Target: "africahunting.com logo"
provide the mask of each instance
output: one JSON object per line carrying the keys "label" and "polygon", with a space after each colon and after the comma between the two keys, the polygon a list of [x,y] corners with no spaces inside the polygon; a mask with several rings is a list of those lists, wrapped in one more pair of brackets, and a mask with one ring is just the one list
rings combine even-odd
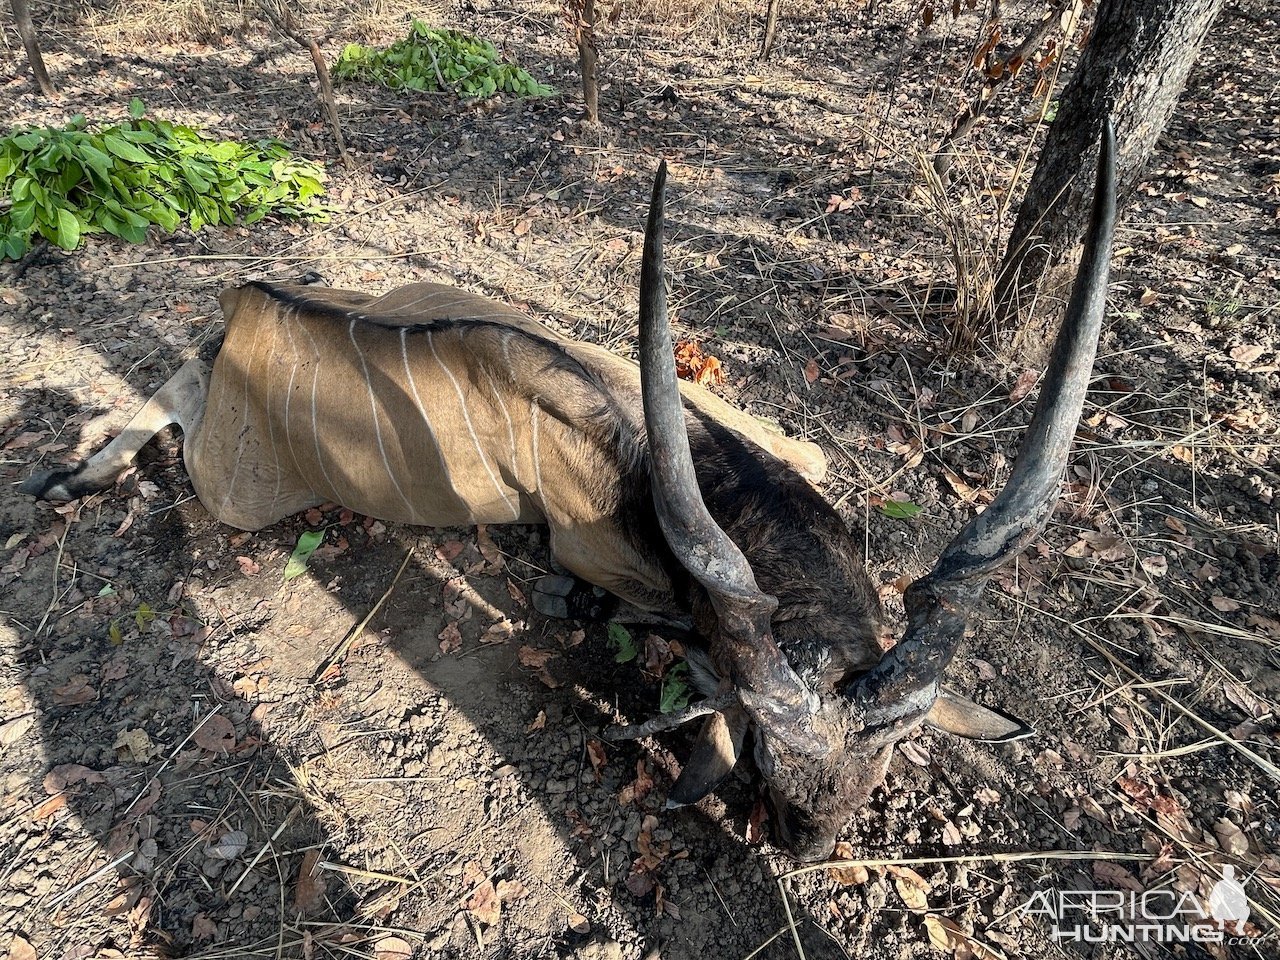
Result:
{"label": "africahunting.com logo", "polygon": [[1037,892],[1020,908],[1025,915],[1039,918],[1049,926],[1051,938],[1057,941],[1087,943],[1210,943],[1255,943],[1276,935],[1245,936],[1245,925],[1250,913],[1249,897],[1243,885],[1236,879],[1234,867],[1228,865],[1210,893],[1207,905],[1193,893],[1170,890],[1149,890],[1141,892],[1107,890],[1046,890]]}

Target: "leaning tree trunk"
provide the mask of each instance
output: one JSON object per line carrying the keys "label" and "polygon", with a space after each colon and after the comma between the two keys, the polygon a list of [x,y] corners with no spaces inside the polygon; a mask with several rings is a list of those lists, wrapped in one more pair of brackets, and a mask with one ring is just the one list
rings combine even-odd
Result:
{"label": "leaning tree trunk", "polygon": [[[1029,316],[1038,292],[1051,293],[1065,290],[1069,267],[1087,219],[1089,177],[1076,176],[1087,167],[1106,114],[1114,116],[1118,139],[1118,187],[1121,200],[1133,190],[1158,137],[1164,130],[1222,0],[1101,0],[1089,41],[1065,89],[1036,168],[1021,205],[997,277],[995,296],[995,343],[1006,346],[1016,331],[1010,330],[1016,318]],[[1017,337],[1021,349],[1045,341],[1045,328],[1034,323]]]}
{"label": "leaning tree trunk", "polygon": [[781,0],[769,0],[767,10],[766,23],[762,43],[760,56],[761,60],[767,60],[771,52],[775,39],[780,12]]}
{"label": "leaning tree trunk", "polygon": [[44,96],[51,98],[57,95],[56,89],[52,83],[42,57],[27,0],[11,0],[11,5],[14,15],[18,32],[23,43],[34,76],[38,86]]}

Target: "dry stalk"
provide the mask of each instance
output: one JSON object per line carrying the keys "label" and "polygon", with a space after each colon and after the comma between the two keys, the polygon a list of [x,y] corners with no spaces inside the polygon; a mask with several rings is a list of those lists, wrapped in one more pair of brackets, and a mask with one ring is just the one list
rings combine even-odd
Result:
{"label": "dry stalk", "polygon": [[338,155],[345,168],[350,170],[355,167],[346,149],[327,64],[316,40],[312,37],[302,32],[285,0],[260,0],[260,8],[266,17],[279,32],[292,39],[310,54],[319,84],[319,99],[333,133]]}

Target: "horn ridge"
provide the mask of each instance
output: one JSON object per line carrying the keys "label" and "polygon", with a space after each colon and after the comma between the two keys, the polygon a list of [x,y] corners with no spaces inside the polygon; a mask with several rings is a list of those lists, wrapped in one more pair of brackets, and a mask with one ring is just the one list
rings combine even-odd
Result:
{"label": "horn ridge", "polygon": [[1115,134],[1109,117],[1102,132],[1096,180],[1084,250],[1061,328],[1053,346],[1037,404],[1006,485],[983,513],[972,518],[944,550],[931,573],[911,585],[904,596],[908,623],[903,639],[853,688],[853,698],[863,712],[868,727],[896,726],[921,719],[937,698],[941,676],[963,636],[967,620],[989,577],[1036,538],[1047,522],[1058,499],[1061,479],[1084,404],[1104,314],[1116,213]]}
{"label": "horn ridge", "polygon": [[641,385],[653,502],[662,533],[674,556],[706,591],[720,623],[712,654],[730,677],[744,707],[761,728],[799,750],[818,755],[830,748],[810,727],[817,700],[793,670],[773,639],[771,619],[778,600],[760,590],[745,555],[714,520],[704,503],[694,469],[673,352],[663,276],[664,197],[667,168],[663,160],[656,175],[646,226],[641,269],[640,302],[640,351]]}
{"label": "horn ridge", "polygon": [[665,538],[678,559],[712,596],[758,602],[766,596],[759,590],[746,557],[715,522],[704,504],[694,470],[672,348],[663,275],[664,196],[667,171],[665,159],[659,166],[651,198],[642,257],[640,296],[640,328],[641,384],[655,506]]}

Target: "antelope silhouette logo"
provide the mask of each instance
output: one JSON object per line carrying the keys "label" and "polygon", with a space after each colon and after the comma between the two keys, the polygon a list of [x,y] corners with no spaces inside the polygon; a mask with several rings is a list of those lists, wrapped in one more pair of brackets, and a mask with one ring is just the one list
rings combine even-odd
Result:
{"label": "antelope silhouette logo", "polygon": [[1237,931],[1241,931],[1250,914],[1248,897],[1243,886],[1235,877],[1235,866],[1226,864],[1223,869],[1223,878],[1215,884],[1208,899],[1212,917],[1224,926],[1233,922]]}

